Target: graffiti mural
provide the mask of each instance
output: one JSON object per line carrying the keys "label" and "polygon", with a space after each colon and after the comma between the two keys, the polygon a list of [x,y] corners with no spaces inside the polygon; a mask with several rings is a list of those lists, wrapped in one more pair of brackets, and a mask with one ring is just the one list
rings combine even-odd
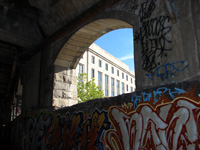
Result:
{"label": "graffiti mural", "polygon": [[84,115],[82,112],[76,113],[74,113],[70,119],[70,114],[66,114],[66,116],[62,116],[58,115],[55,120],[55,121],[49,129],[47,136],[47,140],[46,143],[49,149],[89,149],[98,150],[103,149],[103,144],[101,140],[100,141],[102,133],[103,135],[104,130],[108,129],[110,127],[110,123],[108,122],[107,113],[103,111],[101,112],[100,112],[96,110],[96,111],[92,113],[90,117],[84,117]]}
{"label": "graffiti mural", "polygon": [[[200,89],[196,81],[192,83],[183,83],[150,89],[127,94],[126,96],[121,96],[103,99],[101,109],[96,106],[89,113],[81,110],[77,112],[77,111],[60,110],[53,112],[42,112],[22,117],[16,126],[18,133],[16,137],[21,137],[17,139],[18,149],[26,150],[27,149],[33,149],[66,150],[70,149],[79,150],[126,150],[133,149],[137,150],[146,149],[172,150],[185,149],[189,150],[194,149],[199,149],[200,141]],[[87,105],[92,102],[91,100]],[[115,101],[110,101],[111,99]]]}
{"label": "graffiti mural", "polygon": [[72,115],[66,112],[66,115],[54,114],[48,114],[41,113],[37,116],[32,116],[27,118],[26,123],[20,122],[21,129],[19,135],[23,137],[18,139],[18,143],[20,143],[19,148],[23,150],[30,149],[54,149],[58,150],[75,149],[84,149],[103,150],[105,146],[104,142],[103,137],[105,130],[110,129],[110,122],[108,121],[107,112],[105,111],[100,111],[96,110],[91,114],[87,115],[82,112],[76,112]]}
{"label": "graffiti mural", "polygon": [[184,97],[180,97],[175,99],[173,103],[168,103],[156,106],[156,109],[152,108],[150,104],[142,105],[138,106],[136,111],[132,110],[126,111],[118,107],[114,106],[109,109],[109,118],[111,121],[114,128],[107,131],[105,136],[105,140],[108,147],[112,150],[118,149],[122,150],[136,149],[134,150],[145,149],[161,149],[165,150],[174,149],[199,149],[199,140],[200,132],[199,128],[200,110],[199,108],[200,104],[188,98]]}

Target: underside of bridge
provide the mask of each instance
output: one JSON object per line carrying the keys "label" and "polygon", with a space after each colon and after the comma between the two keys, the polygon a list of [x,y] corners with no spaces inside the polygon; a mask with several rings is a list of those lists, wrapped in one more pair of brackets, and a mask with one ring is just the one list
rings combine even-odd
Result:
{"label": "underside of bridge", "polygon": [[[13,109],[17,109],[18,104],[22,109],[22,113],[24,112],[52,106],[53,86],[53,80],[55,66],[64,67],[63,69],[74,69],[85,51],[97,38],[110,31],[122,28],[132,28],[137,23],[135,15],[122,10],[116,11],[115,6],[112,10],[108,9],[120,2],[120,0],[86,0],[82,1],[76,0],[71,1],[59,0],[60,1],[48,0],[43,1],[37,0],[21,0],[17,1],[9,0],[4,0],[0,2],[1,20],[0,29],[0,46],[1,50],[0,55],[1,66],[0,83],[0,92],[1,110],[2,114],[0,118],[2,124],[10,122],[11,118],[10,115],[16,115],[16,110],[10,110]],[[126,6],[129,2],[125,2]],[[123,3],[122,8],[125,7]]]}
{"label": "underside of bridge", "polygon": [[[33,97],[33,101],[29,100],[21,106],[26,110],[32,109],[32,110],[48,106],[51,106],[50,102],[47,104],[39,100],[46,96],[43,94],[51,91],[51,85],[47,85],[50,87],[45,87],[47,83],[42,83],[41,79],[42,75],[48,82],[48,77],[44,76],[43,71],[51,74],[53,69],[52,65],[49,65],[49,62],[62,66],[69,68],[74,68],[87,47],[96,39],[102,35],[114,29],[131,26],[114,20],[111,24],[107,23],[103,28],[96,28],[97,30],[92,32],[88,31],[87,26],[81,29],[80,27],[85,25],[89,20],[91,20],[106,9],[117,3],[120,0],[86,0],[82,1],[76,0],[71,1],[59,0],[60,1],[48,0],[43,1],[37,0],[1,0],[0,5],[1,16],[0,33],[0,88],[1,117],[0,121],[1,125],[10,122],[11,118],[11,106],[14,100],[17,96],[23,96],[19,98],[22,99],[28,97]],[[96,22],[95,22],[88,26],[89,28],[95,24],[103,24],[107,21],[101,20]],[[28,94],[22,95],[22,92],[18,92],[23,88],[23,92]],[[80,28],[78,32],[72,36],[73,32],[74,33]],[[73,37],[65,44],[65,43],[71,36]],[[53,53],[51,49],[51,46],[54,48]],[[31,108],[26,109],[29,105]],[[60,51],[64,44],[64,48]]]}
{"label": "underside of bridge", "polygon": [[30,112],[36,112],[44,109],[48,111],[53,111],[55,107],[54,93],[59,83],[64,90],[70,89],[71,82],[61,84],[56,81],[57,73],[69,70],[68,76],[71,81],[73,79],[73,71],[85,51],[97,38],[110,31],[122,28],[133,28],[134,32],[134,53],[136,84],[137,90],[139,90],[173,84],[177,84],[186,81],[199,80],[200,70],[199,62],[200,60],[200,14],[200,0],[195,0],[191,1],[185,0],[180,0],[176,1],[172,0],[0,0],[0,105],[0,117],[1,141],[5,142],[6,129],[14,118],[20,113],[25,116]]}

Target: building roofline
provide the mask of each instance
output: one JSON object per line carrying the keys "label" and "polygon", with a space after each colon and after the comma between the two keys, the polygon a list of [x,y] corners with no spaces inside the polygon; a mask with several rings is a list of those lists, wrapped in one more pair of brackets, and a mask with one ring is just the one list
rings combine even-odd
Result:
{"label": "building roofline", "polygon": [[[124,69],[124,68],[118,65],[114,62],[108,59],[97,52],[91,48],[89,46],[88,51],[99,57],[103,60],[107,61],[108,62],[117,68],[121,70],[130,76],[133,76],[131,77],[135,78],[135,75],[132,71]],[[124,64],[123,62],[122,62],[118,59],[104,50],[102,48],[100,49],[104,51],[113,57],[117,60]],[[97,46],[100,48],[99,46],[95,44]],[[127,66],[126,63],[125,65]]]}

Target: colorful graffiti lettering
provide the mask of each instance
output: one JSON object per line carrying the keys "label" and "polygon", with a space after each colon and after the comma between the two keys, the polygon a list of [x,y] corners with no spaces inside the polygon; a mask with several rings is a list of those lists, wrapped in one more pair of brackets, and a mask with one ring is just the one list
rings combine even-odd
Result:
{"label": "colorful graffiti lettering", "polygon": [[156,68],[154,72],[151,74],[145,74],[145,76],[146,76],[152,80],[153,80],[153,77],[156,76],[162,80],[163,81],[169,78],[170,77],[175,76],[177,73],[178,72],[184,71],[187,67],[188,68],[189,65],[184,62],[186,61],[178,61],[180,62],[170,63],[172,64],[168,63],[166,65],[162,65]]}
{"label": "colorful graffiti lettering", "polygon": [[128,111],[128,112],[116,106],[111,107],[109,110],[109,118],[111,121],[114,128],[106,131],[105,138],[106,144],[108,148],[112,150],[119,149],[127,150],[129,149],[133,149],[137,150],[142,149],[166,149],[164,150],[173,149],[199,149],[199,138],[200,132],[199,128],[200,114],[199,104],[186,97],[180,97],[175,99],[173,103],[169,103],[158,106],[155,111],[149,104],[139,106],[135,112],[134,109]]}
{"label": "colorful graffiti lettering", "polygon": [[[199,90],[200,88],[196,82],[196,81],[191,84],[186,83],[176,84],[177,87],[172,86],[166,87],[160,87],[156,89],[151,89],[131,94],[126,97],[119,97],[125,100],[129,99],[122,104],[121,103],[106,105],[109,100],[104,102],[104,108],[101,110],[95,108],[91,113],[79,112],[60,114],[61,111],[51,113],[47,112],[24,117],[22,121],[17,126],[18,132],[17,137],[20,137],[17,142],[21,146],[17,146],[17,149],[54,149],[63,150],[67,149],[96,150],[101,150],[105,149],[114,150],[126,150],[133,149],[137,150],[144,149],[163,149],[167,150],[188,149],[199,149],[200,141],[200,105]],[[179,88],[178,87],[184,87],[184,90]]]}
{"label": "colorful graffiti lettering", "polygon": [[165,87],[161,87],[156,90],[152,90],[154,91],[150,93],[142,91],[140,95],[138,95],[135,93],[133,93],[131,101],[134,103],[134,109],[136,109],[139,103],[144,102],[150,102],[150,101],[152,98],[154,102],[153,103],[154,105],[159,101],[161,96],[163,95],[161,94],[169,94],[170,98],[173,100],[175,97],[176,96],[185,92],[184,90],[180,89],[175,87],[173,91],[169,88]]}
{"label": "colorful graffiti lettering", "polygon": [[110,127],[110,123],[108,121],[107,114],[108,113],[104,111],[100,112],[96,110],[96,111],[91,114],[92,115],[85,120],[84,121],[84,116],[82,112],[76,113],[75,112],[71,118],[70,119],[70,115],[68,114],[64,117],[57,116],[56,122],[53,124],[48,133],[48,139],[47,144],[49,149],[90,149],[97,150],[103,149],[103,144],[100,139],[104,131]]}

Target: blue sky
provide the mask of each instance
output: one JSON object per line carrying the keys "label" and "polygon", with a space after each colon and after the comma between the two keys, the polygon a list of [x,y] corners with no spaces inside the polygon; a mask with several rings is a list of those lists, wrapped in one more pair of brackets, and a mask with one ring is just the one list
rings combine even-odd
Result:
{"label": "blue sky", "polygon": [[129,69],[134,72],[134,65],[133,48],[133,30],[129,28],[124,28],[126,29],[122,29],[114,30],[102,36],[94,42],[96,44],[106,51],[120,60],[129,66]]}

